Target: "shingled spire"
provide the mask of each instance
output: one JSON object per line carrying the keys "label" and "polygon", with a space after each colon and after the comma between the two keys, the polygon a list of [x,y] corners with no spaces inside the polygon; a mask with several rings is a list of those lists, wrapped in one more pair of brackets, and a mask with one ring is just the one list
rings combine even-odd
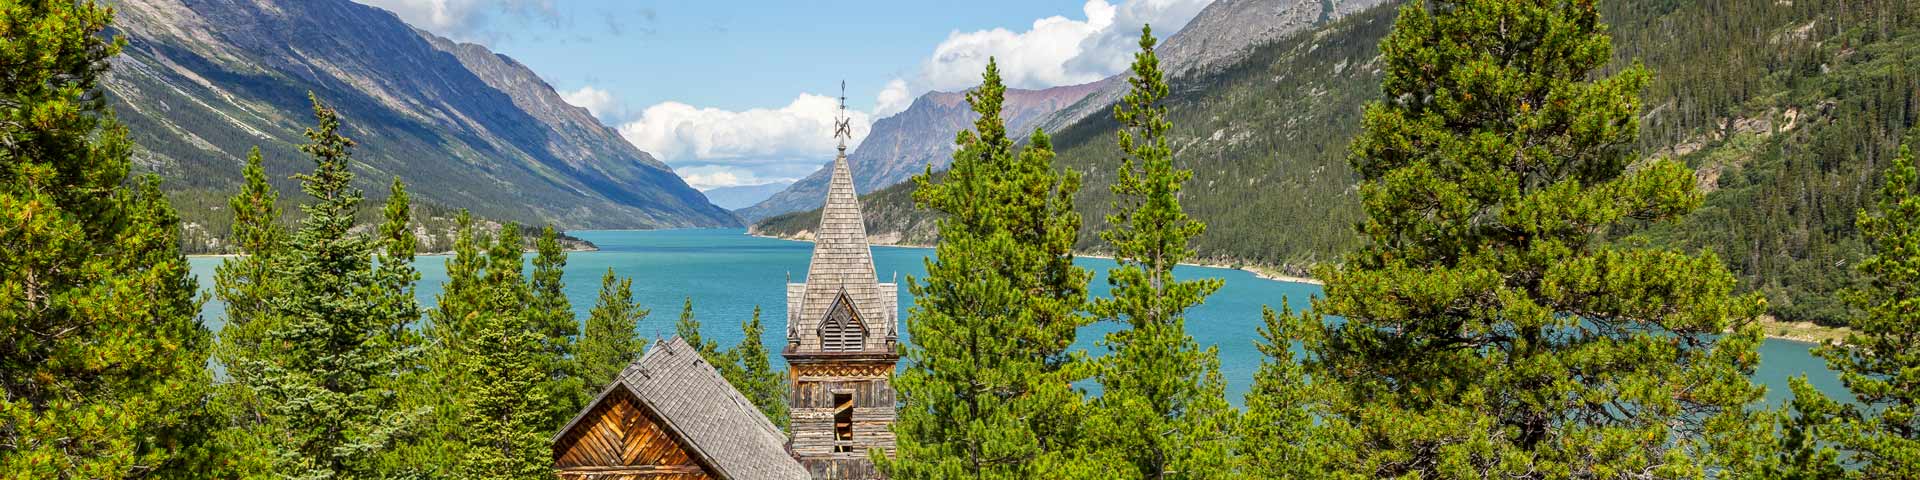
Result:
{"label": "shingled spire", "polygon": [[836,122],[835,135],[840,141],[819,226],[814,232],[815,244],[805,284],[789,284],[788,336],[790,345],[798,351],[820,351],[823,347],[817,331],[844,296],[864,331],[864,349],[891,350],[897,321],[897,284],[878,284],[859,201],[846,155],[846,142],[851,136],[850,123],[843,114]]}

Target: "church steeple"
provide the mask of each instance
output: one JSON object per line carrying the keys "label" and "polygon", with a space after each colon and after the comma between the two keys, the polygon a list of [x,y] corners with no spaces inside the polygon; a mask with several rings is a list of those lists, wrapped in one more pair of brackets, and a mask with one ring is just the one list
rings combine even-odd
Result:
{"label": "church steeple", "polygon": [[897,284],[878,281],[846,150],[852,131],[846,114],[843,81],[840,113],[834,132],[839,144],[805,283],[788,283],[788,342],[783,355],[789,362],[791,451],[816,478],[880,478],[869,457],[870,449],[892,455],[897,445],[890,428],[895,419],[895,396],[890,381],[899,357],[897,346]]}
{"label": "church steeple", "polygon": [[851,136],[850,120],[846,118],[843,93],[840,118],[836,120],[835,136],[840,140],[819,225],[815,230],[815,244],[806,280],[795,293],[795,284],[789,285],[788,344],[797,351],[816,351],[822,348],[819,335],[813,335],[844,297],[864,331],[862,350],[892,351],[896,337],[897,307],[897,284],[878,284],[861,208],[846,155],[846,142]]}

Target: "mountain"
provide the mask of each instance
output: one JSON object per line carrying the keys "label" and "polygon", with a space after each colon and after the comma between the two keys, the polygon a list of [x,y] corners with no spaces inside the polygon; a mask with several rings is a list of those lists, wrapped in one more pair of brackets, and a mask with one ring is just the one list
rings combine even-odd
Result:
{"label": "mountain", "polygon": [[[1613,69],[1639,61],[1651,71],[1638,144],[1628,146],[1646,158],[1674,156],[1694,168],[1705,195],[1702,208],[1675,222],[1634,226],[1606,233],[1611,242],[1695,251],[1714,250],[1740,278],[1743,290],[1765,292],[1770,313],[1784,320],[1843,324],[1849,314],[1834,293],[1853,284],[1852,267],[1865,252],[1852,220],[1869,203],[1888,162],[1902,141],[1920,141],[1914,126],[1920,119],[1920,1],[1859,4],[1842,0],[1737,0],[1612,0],[1598,4],[1614,38]],[[1174,127],[1169,141],[1181,166],[1195,172],[1181,200],[1184,208],[1209,227],[1194,243],[1203,261],[1279,266],[1298,273],[1315,264],[1330,262],[1362,241],[1351,227],[1360,219],[1359,200],[1346,152],[1366,103],[1379,98],[1379,42],[1391,29],[1397,8],[1380,5],[1258,47],[1235,63],[1210,72],[1175,78],[1168,105]],[[1118,158],[1113,121],[1103,114],[1077,120],[1053,135],[1057,164],[1085,175],[1076,204],[1086,222],[1078,247],[1095,252],[1112,196],[1108,190]],[[864,200],[868,232],[877,240],[928,244],[937,238],[933,214],[912,207],[910,184],[870,192]],[[817,211],[767,218],[752,227],[758,233],[793,237],[817,226]]]}
{"label": "mountain", "polygon": [[170,194],[183,205],[212,205],[205,209],[181,209],[189,225],[214,223],[220,199],[238,188],[240,166],[247,150],[258,144],[283,196],[301,199],[291,175],[311,169],[311,162],[296,150],[312,117],[308,91],[339,110],[356,147],[354,166],[359,186],[378,199],[394,175],[403,179],[420,202],[469,209],[486,218],[582,228],[712,227],[739,225],[738,217],[712,204],[659,161],[637,149],[582,109],[565,103],[554,89],[517,61],[477,45],[457,43],[411,27],[390,12],[344,0],[120,0],[114,32],[129,40],[105,84],[109,98],[139,148],[135,158],[143,169],[160,173]]}
{"label": "mountain", "polygon": [[[1173,77],[1194,76],[1224,68],[1253,53],[1254,48],[1285,36],[1381,3],[1385,0],[1218,0],[1206,7],[1159,47],[1165,67]],[[946,166],[955,147],[949,142],[956,132],[967,127],[973,120],[961,93],[934,92],[921,97],[906,111],[875,123],[871,134],[849,158],[856,174],[857,191],[868,192],[901,183],[931,163],[936,171]],[[1056,134],[1080,119],[1108,112],[1129,87],[1123,74],[1086,84],[1035,91],[1008,89],[1006,112],[1009,130],[1023,137],[1036,128]],[[824,167],[784,192],[758,205],[735,212],[750,222],[789,212],[819,207],[828,171]],[[867,148],[877,140],[881,147],[878,151]]]}
{"label": "mountain", "polygon": [[[1252,55],[1257,48],[1298,32],[1313,28],[1380,4],[1387,0],[1216,0],[1205,7],[1182,28],[1164,40],[1156,49],[1168,78],[1203,76],[1233,65]],[[1098,87],[1079,102],[1048,115],[1036,124],[1047,132],[1057,132],[1089,116],[1110,115],[1111,109],[1131,88],[1124,78],[1131,72],[1123,72],[1095,83]]]}
{"label": "mountain", "polygon": [[[977,117],[966,102],[964,92],[931,92],[916,99],[906,110],[875,122],[868,135],[847,157],[854,174],[856,191],[868,192],[903,182],[931,165],[937,170],[946,168],[956,147],[953,142],[957,132],[969,126]],[[1003,113],[1009,130],[1023,137],[1030,132],[1030,126],[1042,117],[1077,101],[1095,88],[1095,83],[1036,90],[1007,89]],[[740,216],[750,221],[789,212],[817,208],[822,205],[832,163],[830,159],[818,170],[784,190],[750,207],[737,210]]]}
{"label": "mountain", "polygon": [[734,209],[744,208],[756,204],[785,189],[794,182],[773,182],[764,184],[720,187],[707,190],[703,192],[712,203],[723,208]]}

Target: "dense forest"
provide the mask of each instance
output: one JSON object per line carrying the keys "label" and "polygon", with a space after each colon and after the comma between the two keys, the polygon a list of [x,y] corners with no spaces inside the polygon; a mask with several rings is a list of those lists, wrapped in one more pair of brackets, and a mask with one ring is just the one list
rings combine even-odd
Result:
{"label": "dense forest", "polygon": [[[1355,186],[1358,245],[1316,268],[1325,294],[1300,304],[1285,298],[1253,333],[1264,357],[1242,410],[1229,407],[1216,353],[1186,334],[1184,313],[1223,286],[1219,279],[1177,280],[1173,267],[1201,255],[1209,224],[1185,193],[1209,188],[1182,138],[1176,89],[1162,74],[1151,29],[1144,29],[1109,135],[1081,139],[1112,144],[1113,166],[1096,174],[1076,168],[1044,131],[1017,145],[1000,116],[1005,89],[993,60],[966,101],[978,115],[946,173],[916,176],[910,196],[940,232],[925,278],[911,278],[904,368],[895,373],[898,453],[865,452],[889,478],[1528,478],[1920,478],[1920,307],[1920,181],[1914,128],[1862,184],[1848,223],[1857,255],[1840,298],[1852,335],[1813,349],[1839,374],[1848,396],[1833,399],[1795,378],[1791,403],[1769,408],[1755,382],[1767,292],[1740,288],[1739,273],[1712,249],[1679,250],[1652,243],[1689,231],[1740,171],[1765,170],[1757,157],[1739,165],[1645,155],[1658,72],[1649,65],[1617,65],[1611,30],[1590,0],[1431,0],[1404,5],[1377,44],[1378,89],[1342,150]],[[0,86],[0,259],[0,478],[553,478],[553,433],[645,348],[634,329],[651,310],[632,301],[631,280],[607,274],[588,318],[576,318],[565,292],[567,254],[553,228],[539,228],[530,260],[520,226],[484,230],[468,211],[456,212],[446,280],[430,305],[418,301],[420,225],[406,184],[394,179],[377,202],[355,185],[353,140],[337,112],[314,93],[294,193],[284,196],[260,155],[248,157],[225,204],[234,251],[215,271],[213,295],[228,307],[222,331],[209,331],[181,246],[184,224],[154,175],[136,173],[127,129],[99,97],[99,78],[123,42],[106,34],[114,11],[93,2],[0,0],[0,64],[17,66]],[[689,299],[675,330],[762,414],[787,412],[783,374],[772,367],[758,314],[741,325],[745,342],[728,347],[703,339]],[[1088,295],[1093,274],[1072,261],[1089,234],[1115,256],[1107,298]],[[1072,349],[1082,326],[1113,323],[1094,353]],[[1108,199],[1107,210],[1084,208],[1087,193]],[[1726,132],[1711,149],[1729,148],[1740,135]]]}
{"label": "dense forest", "polygon": [[[234,222],[227,196],[210,191],[166,191],[170,201],[180,210],[182,219],[181,245],[184,253],[191,255],[233,254],[240,252],[230,237]],[[458,233],[457,217],[461,211],[414,198],[412,206],[414,228],[420,242],[419,251],[425,254],[443,254],[451,252]],[[558,231],[557,238],[567,251],[588,251],[597,248],[591,242]],[[475,217],[473,221],[479,231],[495,236],[505,224],[515,223]],[[373,205],[363,205],[354,213],[362,225],[372,225],[382,213]],[[534,251],[533,239],[540,234],[540,227],[518,224],[525,250]],[[296,225],[302,214],[298,208],[284,209],[277,223],[285,227]],[[269,173],[269,177],[292,177]],[[382,197],[391,194],[383,192]]]}
{"label": "dense forest", "polygon": [[[1834,300],[1864,252],[1851,218],[1864,203],[1906,130],[1920,120],[1920,3],[1897,1],[1866,2],[1745,0],[1730,2],[1611,0],[1597,3],[1616,45],[1608,71],[1639,63],[1653,74],[1644,94],[1643,133],[1633,146],[1643,158],[1674,156],[1700,170],[1709,204],[1679,223],[1641,228],[1626,226],[1613,234],[1624,241],[1657,246],[1716,250],[1742,280],[1742,288],[1767,292],[1772,313],[1782,318],[1840,325],[1848,313]],[[1183,199],[1191,212],[1214,227],[1195,241],[1200,259],[1222,264],[1252,263],[1301,273],[1363,243],[1352,227],[1360,217],[1355,175],[1348,166],[1346,144],[1358,131],[1362,104],[1380,95],[1379,43],[1391,28],[1398,6],[1388,4],[1263,47],[1248,59],[1221,71],[1173,79],[1169,104],[1183,167],[1194,169],[1197,187]],[[1085,175],[1088,187],[1076,202],[1094,225],[1113,207],[1104,189],[1113,170],[1112,119],[1095,115],[1053,135],[1062,164]],[[909,183],[868,194],[869,231],[928,245],[937,237],[929,213],[912,208]],[[793,235],[818,223],[815,211],[762,220],[754,229],[767,235]],[[1082,234],[1082,251],[1105,251],[1097,236]]]}

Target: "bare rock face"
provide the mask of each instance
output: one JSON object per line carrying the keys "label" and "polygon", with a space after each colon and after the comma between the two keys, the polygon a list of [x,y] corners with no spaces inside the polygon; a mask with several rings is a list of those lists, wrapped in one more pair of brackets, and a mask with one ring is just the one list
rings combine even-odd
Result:
{"label": "bare rock face", "polygon": [[[957,147],[953,142],[956,132],[970,127],[977,117],[966,102],[964,93],[933,92],[920,96],[907,110],[875,122],[869,135],[848,156],[857,192],[865,193],[903,182],[931,166],[935,170],[945,169]],[[1007,89],[1003,115],[1010,134],[1022,138],[1031,133],[1034,122],[1059,109],[1072,104],[1096,88],[1096,83],[1035,90]],[[831,163],[830,158],[820,169],[760,203],[736,212],[750,221],[790,212],[820,208],[824,199]]]}
{"label": "bare rock face", "polygon": [[[1174,78],[1203,75],[1237,63],[1257,47],[1379,4],[1386,0],[1215,0],[1157,48],[1167,76]],[[1100,87],[1075,104],[1056,112],[1036,122],[1043,130],[1055,132],[1091,115],[1108,112],[1124,95],[1129,87],[1125,80],[1128,71],[1095,83]]]}
{"label": "bare rock face", "polygon": [[344,0],[124,0],[117,2],[116,32],[129,40],[105,87],[139,147],[141,165],[164,176],[169,190],[218,194],[237,188],[241,161],[253,145],[262,148],[270,175],[279,179],[312,167],[296,149],[311,118],[308,91],[340,111],[349,136],[359,142],[354,165],[362,186],[377,198],[394,176],[407,182],[417,199],[494,218],[575,228],[719,227],[740,225],[736,216],[711,204],[662,163],[633,146],[581,108],[566,104],[552,87],[518,62],[477,45],[456,43],[410,27],[390,12]]}

